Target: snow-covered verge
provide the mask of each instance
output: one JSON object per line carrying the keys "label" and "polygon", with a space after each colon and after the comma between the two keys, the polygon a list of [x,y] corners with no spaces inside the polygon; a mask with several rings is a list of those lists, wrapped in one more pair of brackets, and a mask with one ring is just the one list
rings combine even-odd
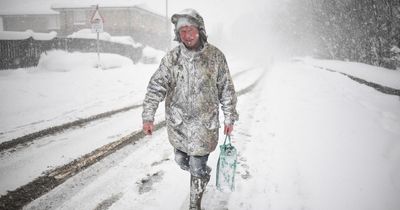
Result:
{"label": "snow-covered verge", "polygon": [[400,71],[396,70],[390,70],[382,67],[378,67],[366,64],[351,62],[331,60],[323,60],[308,58],[302,60],[307,64],[314,65],[322,67],[327,68],[340,72],[344,73],[363,79],[367,81],[379,84],[384,86],[393,88],[400,89]]}

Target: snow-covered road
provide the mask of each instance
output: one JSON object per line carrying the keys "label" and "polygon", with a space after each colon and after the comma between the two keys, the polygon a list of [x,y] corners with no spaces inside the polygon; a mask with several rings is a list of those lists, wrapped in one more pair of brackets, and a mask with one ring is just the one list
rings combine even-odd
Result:
{"label": "snow-covered road", "polygon": [[[340,74],[319,69],[306,62],[282,62],[268,68],[256,68],[244,63],[235,63],[231,68],[237,90],[244,89],[258,79],[262,79],[254,89],[239,97],[238,104],[240,119],[235,126],[233,141],[239,152],[235,192],[223,194],[215,190],[215,175],[211,179],[203,203],[206,209],[254,210],[267,209],[293,209],[396,210],[400,208],[400,117],[400,97],[381,93],[370,87],[358,83]],[[165,128],[161,128],[150,137],[146,137],[133,144],[126,146],[79,173],[41,197],[27,205],[24,209],[186,209],[189,190],[189,175],[175,164],[172,148],[168,142]],[[25,184],[46,170],[66,163],[107,143],[111,142],[140,128],[140,109],[119,113],[113,117],[93,122],[80,129],[46,137],[12,152],[2,152],[0,162],[0,180],[2,193]],[[132,102],[141,101],[144,89],[134,94],[123,89],[133,86],[124,77],[134,75],[133,83],[139,84],[151,75],[147,72],[141,77],[129,72],[126,66],[118,74],[96,73],[105,81],[105,74],[118,84],[127,84],[118,88],[125,91],[114,97],[111,90],[104,99],[101,94],[114,84],[102,86],[104,90],[93,92],[90,98],[101,99],[105,103],[108,98],[123,97],[123,105],[128,104],[124,94],[128,94]],[[1,75],[4,82],[9,73],[15,82],[23,80],[30,74],[6,72]],[[215,170],[218,155],[218,150],[210,155],[209,165]],[[157,120],[164,120],[162,104],[158,110]],[[115,101],[100,108],[116,108],[119,103]],[[333,68],[331,63],[319,61],[319,65]],[[380,73],[372,70],[364,79]],[[351,68],[364,68],[364,65],[351,64]],[[397,73],[389,81],[400,81]],[[4,116],[11,116],[6,110],[2,109]],[[80,75],[76,71],[66,75]],[[340,63],[344,70],[347,63]],[[93,84],[100,83],[93,77]],[[20,118],[12,122],[21,122]]]}
{"label": "snow-covered road", "polygon": [[[278,64],[268,72],[255,89],[239,98],[240,121],[236,125],[233,140],[239,151],[239,161],[235,193],[223,194],[215,190],[215,175],[211,180],[208,191],[205,196],[205,209],[251,210],[268,209],[380,209],[397,210],[400,206],[400,131],[400,103],[398,97],[383,94],[369,87],[361,85],[342,75],[320,70],[304,64],[294,63]],[[167,141],[166,131],[162,128],[151,137],[147,137],[135,145],[129,145],[70,179],[66,182],[30,204],[26,209],[150,209],[184,209],[189,189],[189,175],[174,164],[172,148]],[[218,152],[213,152],[208,163],[215,169]]]}

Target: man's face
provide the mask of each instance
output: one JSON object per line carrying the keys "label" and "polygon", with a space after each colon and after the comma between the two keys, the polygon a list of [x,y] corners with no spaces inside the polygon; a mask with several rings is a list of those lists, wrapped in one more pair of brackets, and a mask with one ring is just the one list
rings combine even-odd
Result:
{"label": "man's face", "polygon": [[184,26],[179,29],[179,34],[182,41],[188,49],[197,49],[200,43],[199,40],[199,31],[197,27],[193,26]]}

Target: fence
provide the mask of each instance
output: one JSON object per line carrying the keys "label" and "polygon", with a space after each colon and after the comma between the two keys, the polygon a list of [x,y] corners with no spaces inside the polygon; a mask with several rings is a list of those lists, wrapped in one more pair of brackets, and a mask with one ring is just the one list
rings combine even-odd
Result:
{"label": "fence", "polygon": [[[49,40],[36,40],[31,37],[24,40],[0,40],[0,70],[30,67],[37,66],[41,53],[51,50],[58,49],[70,52],[78,51],[81,52],[97,52],[96,40],[92,39],[70,38],[56,38]],[[136,64],[142,56],[142,51],[143,47],[138,47],[136,48],[130,45],[123,44],[107,41],[99,40],[100,52],[105,53],[113,53],[128,57]]]}

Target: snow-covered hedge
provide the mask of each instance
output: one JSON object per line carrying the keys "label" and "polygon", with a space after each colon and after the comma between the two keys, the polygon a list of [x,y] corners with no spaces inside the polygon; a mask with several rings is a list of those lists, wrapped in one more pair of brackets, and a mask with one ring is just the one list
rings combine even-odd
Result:
{"label": "snow-covered hedge", "polygon": [[159,63],[160,63],[161,59],[164,57],[165,53],[164,51],[154,49],[154,48],[147,46],[143,49],[143,53],[142,57],[141,62],[149,64],[152,63],[152,64]]}
{"label": "snow-covered hedge", "polygon": [[[141,47],[142,47],[142,44],[138,43],[133,40],[131,36],[111,36],[109,33],[105,32],[101,32],[103,33],[99,33],[99,40],[101,40],[118,43],[123,44],[130,45],[136,48]],[[90,29],[82,29],[78,31],[73,33],[72,34],[67,36],[68,38],[72,38],[91,39],[97,39],[97,34],[92,32],[92,30]]]}

